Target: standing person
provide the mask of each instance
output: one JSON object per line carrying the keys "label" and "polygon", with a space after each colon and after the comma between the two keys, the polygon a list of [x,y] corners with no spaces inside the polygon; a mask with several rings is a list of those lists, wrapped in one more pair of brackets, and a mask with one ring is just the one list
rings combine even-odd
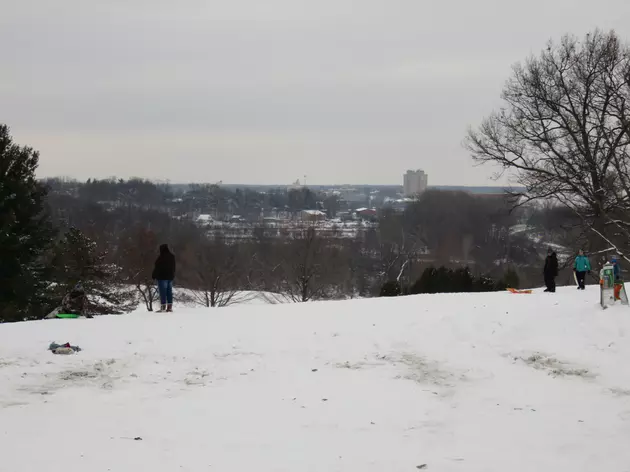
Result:
{"label": "standing person", "polygon": [[578,285],[578,290],[585,290],[585,277],[587,272],[590,273],[591,267],[588,257],[584,255],[584,251],[580,248],[578,255],[575,259],[574,266],[574,271],[576,274]]}
{"label": "standing person", "polygon": [[161,305],[159,312],[172,312],[173,297],[172,292],[172,284],[175,277],[176,266],[175,257],[166,243],[160,246],[160,254],[156,260],[154,269],[152,274],[152,278],[157,281]]}
{"label": "standing person", "polygon": [[74,314],[82,316],[87,314],[88,302],[82,283],[78,282],[69,293],[63,297],[61,309],[62,313]]}
{"label": "standing person", "polygon": [[545,292],[556,292],[556,287],[555,278],[558,274],[558,262],[556,253],[549,247],[547,254],[543,271],[546,288]]}
{"label": "standing person", "polygon": [[614,282],[614,294],[615,300],[620,300],[621,298],[620,296],[623,285],[623,281],[621,275],[621,271],[617,256],[612,256],[611,261],[613,266]]}

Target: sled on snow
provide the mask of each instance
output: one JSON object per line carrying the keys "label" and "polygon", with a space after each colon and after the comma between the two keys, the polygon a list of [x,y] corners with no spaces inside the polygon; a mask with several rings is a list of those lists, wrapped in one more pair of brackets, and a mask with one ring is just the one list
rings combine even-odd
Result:
{"label": "sled on snow", "polygon": [[56,308],[45,317],[45,319],[75,319],[80,317],[80,315],[71,313],[65,313],[61,312],[61,307],[57,307],[59,308]]}
{"label": "sled on snow", "polygon": [[83,316],[79,314],[75,313],[66,313],[62,311],[64,307],[57,307],[47,315],[44,319],[75,319],[84,317],[89,318],[93,317],[90,315],[85,315]]}
{"label": "sled on snow", "polygon": [[514,294],[531,294],[532,292],[532,290],[530,289],[522,290],[511,288],[507,288],[507,292],[508,291]]}

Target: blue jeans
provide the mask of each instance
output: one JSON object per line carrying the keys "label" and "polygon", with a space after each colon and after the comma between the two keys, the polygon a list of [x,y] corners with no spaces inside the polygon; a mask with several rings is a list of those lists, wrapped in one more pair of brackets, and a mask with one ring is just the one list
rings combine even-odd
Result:
{"label": "blue jeans", "polygon": [[171,304],[173,303],[172,286],[172,280],[158,280],[158,289],[160,297],[161,305]]}

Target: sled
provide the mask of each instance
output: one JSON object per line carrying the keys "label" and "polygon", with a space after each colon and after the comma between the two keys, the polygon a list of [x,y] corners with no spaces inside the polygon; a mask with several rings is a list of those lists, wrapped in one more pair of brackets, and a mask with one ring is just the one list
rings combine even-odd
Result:
{"label": "sled", "polygon": [[75,314],[70,314],[58,313],[55,315],[57,318],[66,319],[74,319],[79,318],[79,315]]}
{"label": "sled", "polygon": [[600,270],[600,300],[601,306],[605,309],[613,305],[618,301],[623,305],[629,305],[628,298],[623,281],[615,280],[614,275],[613,267],[611,264],[607,264]]}
{"label": "sled", "polygon": [[520,290],[512,288],[507,288],[507,292],[508,291],[514,294],[531,294],[533,290],[529,289],[525,290]]}

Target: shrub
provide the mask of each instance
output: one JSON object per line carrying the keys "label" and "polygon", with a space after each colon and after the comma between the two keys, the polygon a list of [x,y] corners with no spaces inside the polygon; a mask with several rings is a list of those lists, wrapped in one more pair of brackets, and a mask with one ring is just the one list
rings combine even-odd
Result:
{"label": "shrub", "polygon": [[421,276],[410,288],[409,294],[436,293],[480,292],[503,290],[508,287],[504,281],[496,282],[491,278],[487,276],[474,277],[468,267],[461,268],[453,270],[442,266],[437,269],[432,267],[426,269]]}
{"label": "shrub", "polygon": [[388,281],[383,284],[380,291],[380,297],[393,297],[401,295],[402,291],[400,283],[396,281]]}

